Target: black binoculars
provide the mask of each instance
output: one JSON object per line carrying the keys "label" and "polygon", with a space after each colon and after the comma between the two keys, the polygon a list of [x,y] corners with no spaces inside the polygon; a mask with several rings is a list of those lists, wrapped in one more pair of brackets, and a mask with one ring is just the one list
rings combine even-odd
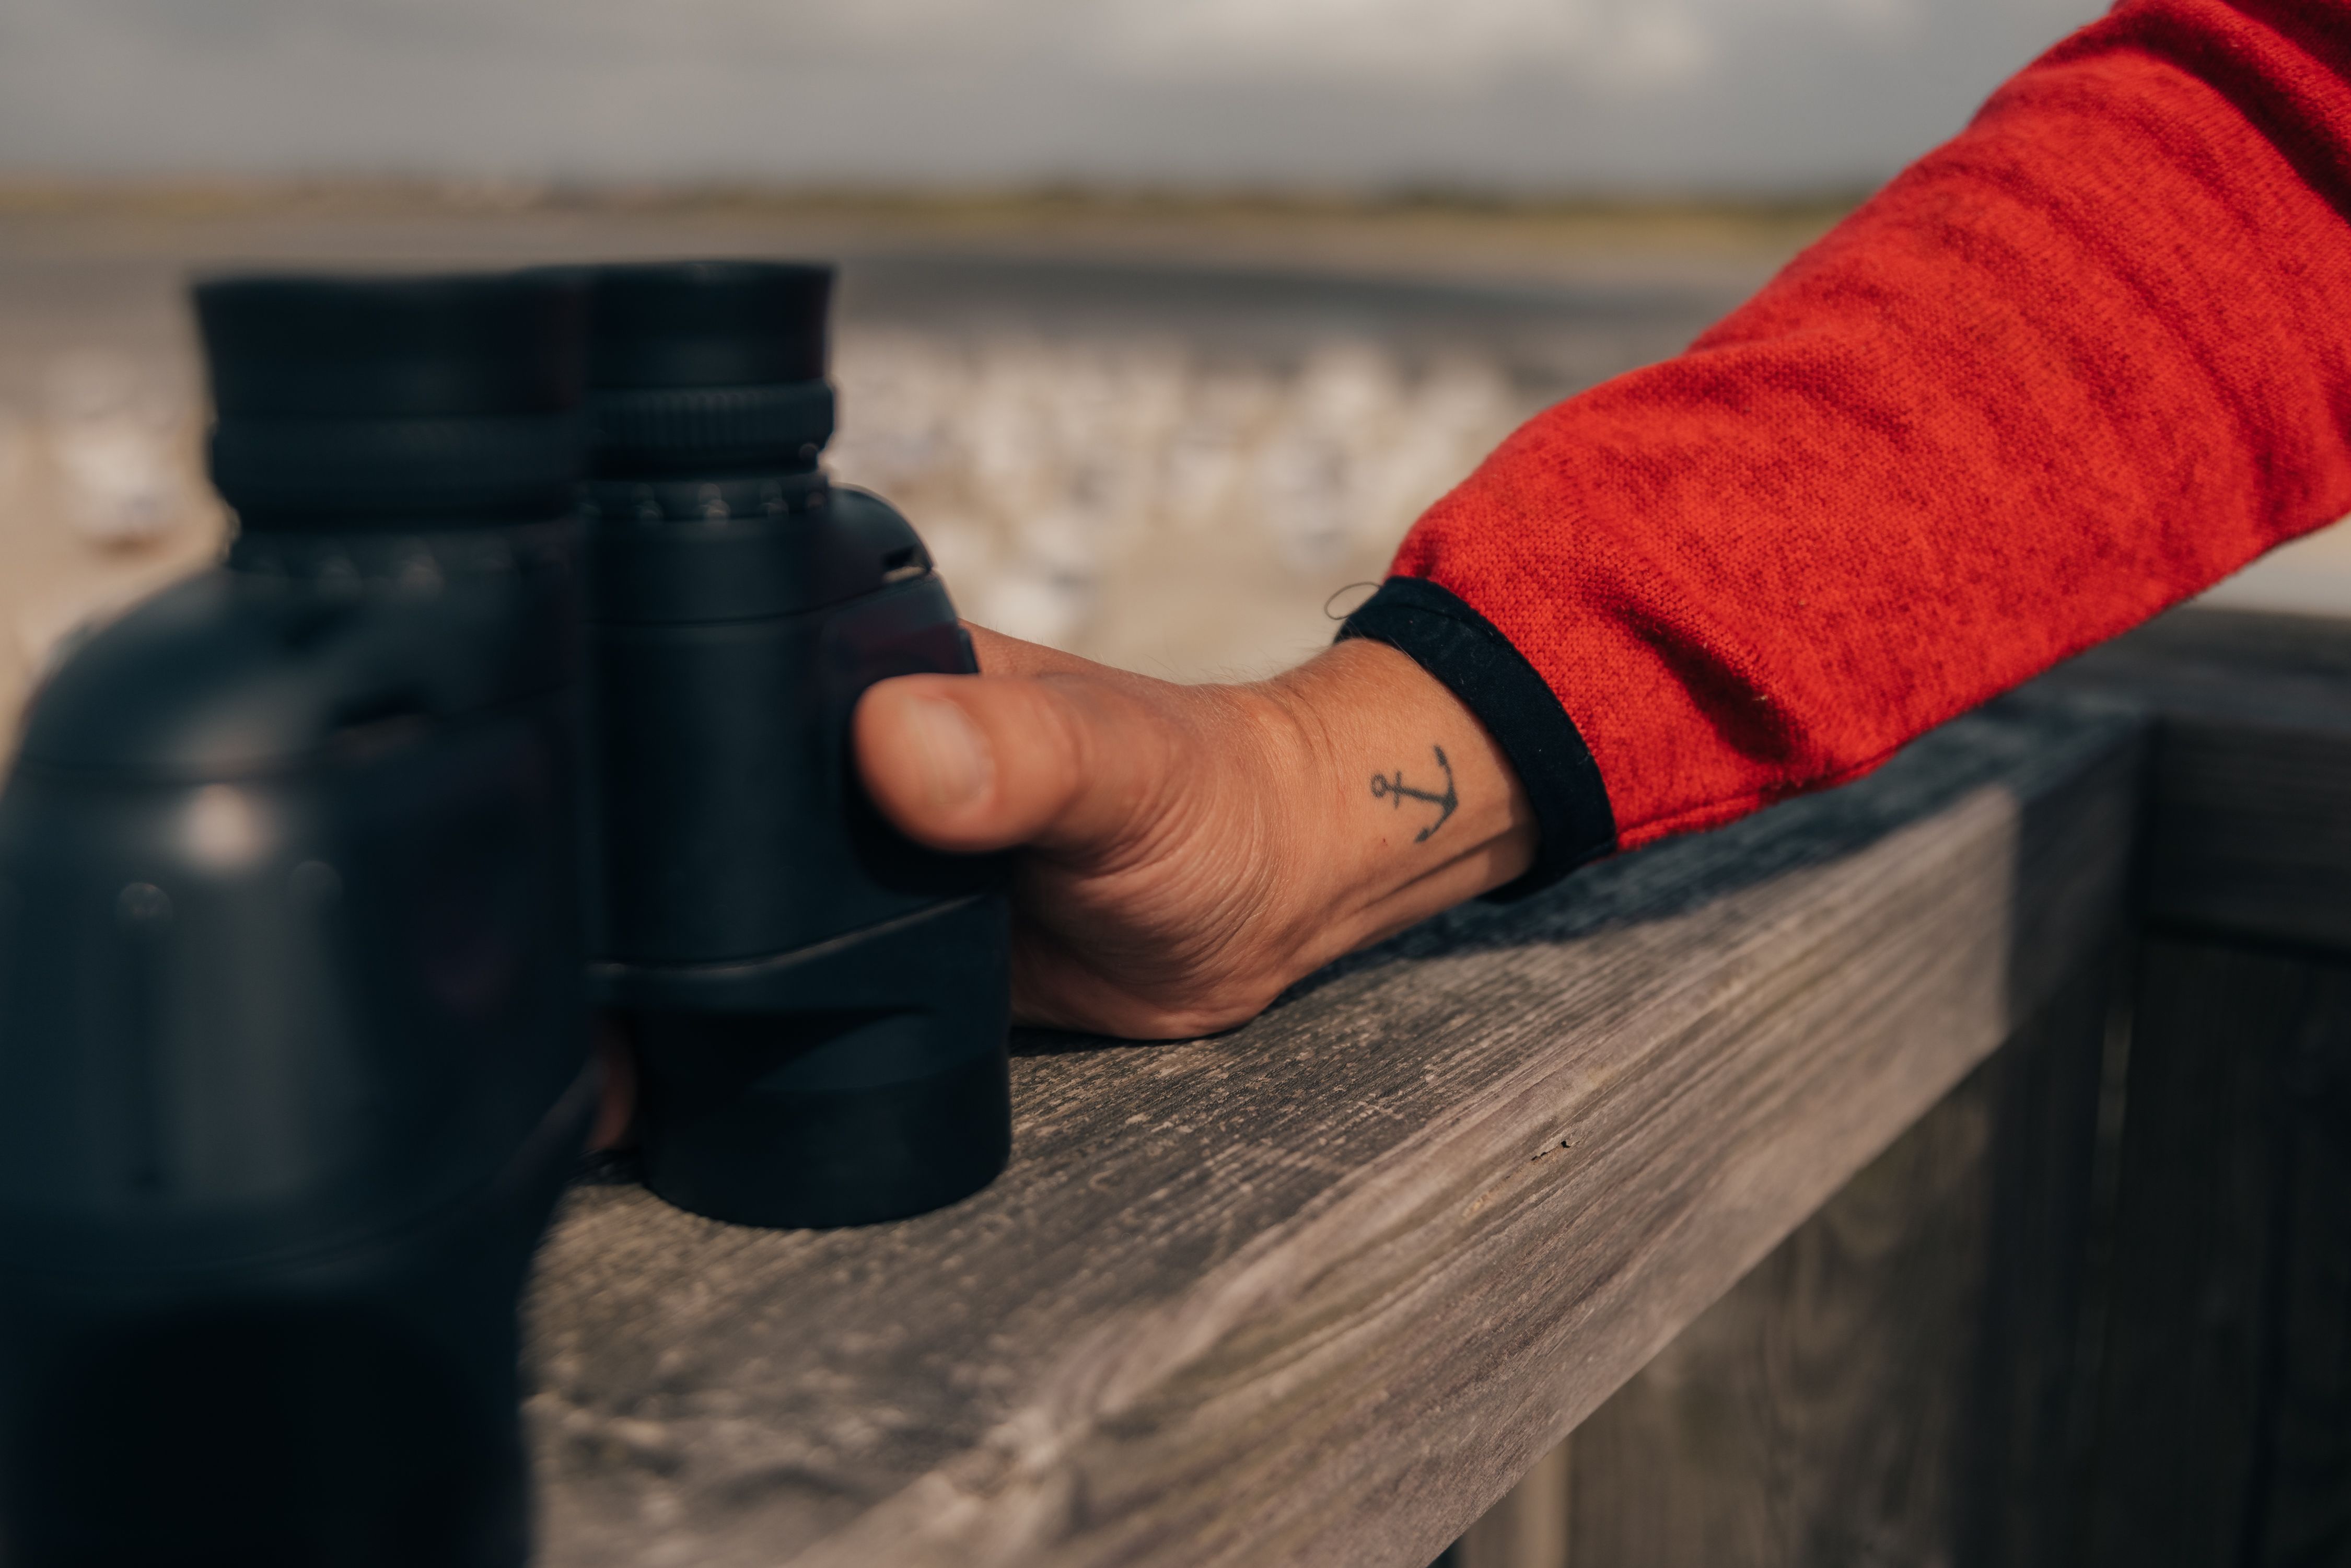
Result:
{"label": "black binoculars", "polygon": [[590,1009],[610,1009],[635,1040],[645,1182],[681,1207],[736,1223],[831,1227],[919,1213],[984,1187],[1009,1156],[1008,911],[1000,861],[933,853],[894,832],[862,795],[848,745],[853,705],[877,679],[977,665],[915,531],[878,497],[831,484],[818,464],[834,421],[826,366],[829,268],[715,262],[419,278],[242,277],[194,291],[215,412],[210,466],[237,526],[222,564],[157,593],[78,642],[36,694],[0,810],[0,1559],[15,1568],[73,1565],[517,1565],[528,1553],[528,1490],[517,1409],[517,1308],[529,1263],[597,1109]]}

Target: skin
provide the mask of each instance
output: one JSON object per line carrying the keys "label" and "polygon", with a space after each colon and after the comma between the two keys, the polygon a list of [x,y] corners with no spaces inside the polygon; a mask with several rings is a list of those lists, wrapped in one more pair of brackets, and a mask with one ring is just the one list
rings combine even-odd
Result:
{"label": "skin", "polygon": [[1314,967],[1520,874],[1536,849],[1532,810],[1504,754],[1468,709],[1406,655],[1370,641],[1347,641],[1272,681],[1239,685],[1181,685],[1110,668],[974,627],[981,675],[899,677],[869,689],[854,715],[853,745],[870,794],[902,831],[950,852],[1025,848],[1015,880],[1014,1009],[1022,1022],[1144,1039],[1188,1038],[1240,1024]]}
{"label": "skin", "polygon": [[[896,827],[919,841],[952,852],[1015,849],[1013,1007],[1022,1023],[1149,1040],[1191,1038],[1241,1024],[1322,964],[1520,875],[1532,861],[1537,833],[1529,800],[1502,751],[1467,707],[1405,653],[1370,641],[1343,642],[1287,674],[1256,684],[1183,685],[1121,671],[972,626],[981,674],[900,676],[869,688],[854,712],[852,744],[870,795]],[[624,1043],[613,1031],[601,1043],[608,1092],[591,1147],[624,1142],[634,1079]]]}

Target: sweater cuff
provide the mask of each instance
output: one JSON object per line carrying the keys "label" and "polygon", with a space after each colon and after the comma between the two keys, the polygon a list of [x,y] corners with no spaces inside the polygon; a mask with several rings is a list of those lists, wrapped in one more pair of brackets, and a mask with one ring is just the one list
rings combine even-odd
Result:
{"label": "sweater cuff", "polygon": [[1390,577],[1372,599],[1345,620],[1338,639],[1368,638],[1404,651],[1468,706],[1503,749],[1530,795],[1541,835],[1534,863],[1523,876],[1485,895],[1499,902],[1520,898],[1552,884],[1576,868],[1613,852],[1617,831],[1600,771],[1589,749],[1558,698],[1525,657],[1485,618],[1449,591],[1419,578]]}

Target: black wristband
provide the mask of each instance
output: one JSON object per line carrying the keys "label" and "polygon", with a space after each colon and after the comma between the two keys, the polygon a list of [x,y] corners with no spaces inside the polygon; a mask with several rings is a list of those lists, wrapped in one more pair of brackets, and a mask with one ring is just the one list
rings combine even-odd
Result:
{"label": "black wristband", "polygon": [[1394,576],[1343,624],[1338,639],[1366,638],[1395,647],[1414,659],[1469,707],[1503,749],[1531,797],[1541,835],[1535,861],[1524,875],[1486,895],[1498,902],[1525,897],[1614,849],[1616,828],[1602,777],[1588,747],[1553,692],[1522,654],[1490,622],[1449,591],[1424,580]]}

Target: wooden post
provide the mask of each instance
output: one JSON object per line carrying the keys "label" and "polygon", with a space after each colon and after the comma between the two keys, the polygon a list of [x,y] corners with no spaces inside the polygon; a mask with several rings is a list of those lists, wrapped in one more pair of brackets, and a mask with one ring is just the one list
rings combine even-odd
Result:
{"label": "wooden post", "polygon": [[2207,1564],[2248,1568],[2351,1562],[2351,627],[2323,620],[2195,612],[2172,617],[2082,661],[2067,678],[2130,695],[2158,717],[2151,776],[2143,951],[2132,1040],[2095,1458],[2083,1562],[2095,1565]]}

